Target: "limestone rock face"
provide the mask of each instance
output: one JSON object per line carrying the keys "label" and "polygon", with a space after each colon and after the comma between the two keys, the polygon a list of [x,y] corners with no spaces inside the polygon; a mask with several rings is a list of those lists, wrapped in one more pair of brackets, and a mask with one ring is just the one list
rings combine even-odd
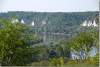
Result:
{"label": "limestone rock face", "polygon": [[31,24],[33,27],[35,25],[33,20]]}
{"label": "limestone rock face", "polygon": [[99,26],[97,25],[95,20],[85,20],[81,25],[81,26],[85,26],[90,27],[90,26],[95,27]]}
{"label": "limestone rock face", "polygon": [[20,21],[17,19],[12,19],[12,23],[16,23]]}
{"label": "limestone rock face", "polygon": [[21,22],[23,25],[25,23],[23,19],[22,18]]}

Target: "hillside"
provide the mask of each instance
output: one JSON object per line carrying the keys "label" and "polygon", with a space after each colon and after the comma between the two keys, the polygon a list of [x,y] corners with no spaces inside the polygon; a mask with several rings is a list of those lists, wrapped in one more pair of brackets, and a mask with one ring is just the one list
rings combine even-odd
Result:
{"label": "hillside", "polygon": [[78,26],[85,20],[89,19],[93,19],[100,14],[97,12],[56,12],[52,13],[48,12],[9,12],[7,13],[0,13],[0,17],[10,19],[13,17],[16,17],[19,21],[23,20],[26,24],[31,24],[32,22],[33,21],[34,21],[35,27],[41,27],[42,25],[43,20],[45,23],[46,21],[46,28],[48,32],[55,32],[66,33],[71,30],[71,29],[73,26],[77,26],[78,24]]}
{"label": "hillside", "polygon": [[[28,25],[32,25],[32,22],[34,22],[33,27],[30,29],[33,31],[37,34],[41,35],[39,36],[43,35],[41,36],[46,38],[43,39],[47,38],[46,39],[45,43],[46,42],[50,41],[50,43],[53,41],[58,42],[60,40],[67,38],[67,39],[71,37],[73,35],[78,32],[81,32],[85,30],[89,30],[93,29],[89,27],[89,29],[85,27],[81,27],[81,24],[86,20],[94,20],[97,16],[98,18],[99,12],[94,11],[96,12],[19,12],[15,11],[17,12],[0,13],[0,18],[4,18],[9,19],[15,18],[20,22],[24,23]],[[97,21],[96,22],[97,24]]]}

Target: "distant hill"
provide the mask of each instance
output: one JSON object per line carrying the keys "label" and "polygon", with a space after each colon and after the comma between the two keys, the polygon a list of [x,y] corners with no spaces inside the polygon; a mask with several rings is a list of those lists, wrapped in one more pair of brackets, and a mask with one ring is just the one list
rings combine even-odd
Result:
{"label": "distant hill", "polygon": [[96,12],[50,12],[52,13],[48,12],[12,12],[4,13],[0,13],[0,17],[3,18],[11,19],[12,17],[16,17],[20,22],[23,18],[23,21],[27,24],[31,24],[32,22],[33,21],[34,21],[35,27],[41,27],[42,26],[42,22],[46,22],[46,27],[48,32],[55,32],[56,33],[57,32],[66,33],[72,29],[73,27],[77,27],[78,26],[85,20],[89,19],[93,19],[100,14],[98,13],[100,12],[94,11]]}
{"label": "distant hill", "polygon": [[[28,25],[29,24],[30,26],[30,24],[34,25],[31,30],[33,31],[36,30],[35,32],[40,34],[38,35],[43,35],[44,30],[45,31],[46,37],[47,42],[51,43],[55,41],[55,42],[59,42],[59,40],[66,38],[68,39],[69,38],[76,33],[81,32],[86,30],[90,30],[93,28],[89,27],[91,28],[86,27],[82,27],[81,24],[86,20],[93,20],[99,16],[99,12],[97,11],[93,12],[12,12],[4,13],[0,13],[0,18],[4,18],[9,19],[15,18],[20,22],[24,23]],[[97,30],[95,27],[93,30],[95,29]],[[31,23],[34,22],[33,24]],[[96,22],[97,24],[97,21]]]}

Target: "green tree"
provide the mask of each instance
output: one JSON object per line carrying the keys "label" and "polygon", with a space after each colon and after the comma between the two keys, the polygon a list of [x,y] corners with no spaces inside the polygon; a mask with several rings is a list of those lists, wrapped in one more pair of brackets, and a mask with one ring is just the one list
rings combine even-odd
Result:
{"label": "green tree", "polygon": [[77,54],[80,58],[82,61],[82,55],[80,55],[80,51],[83,51],[85,54],[84,58],[86,59],[88,56],[89,51],[90,51],[93,46],[96,46],[95,39],[93,33],[89,32],[84,32],[80,33],[76,36],[73,38],[72,39],[69,44],[70,44],[70,49],[73,51],[77,52]]}
{"label": "green tree", "polygon": [[26,43],[28,39],[26,38],[28,37],[24,37],[29,35],[25,34],[25,32],[27,28],[25,25],[18,23],[14,24],[10,22],[12,21],[3,19],[1,20],[0,21],[0,63],[3,67],[4,65],[7,66],[14,66],[21,65],[19,66],[24,65],[26,65],[32,61],[32,53],[34,53],[33,48],[32,50],[31,46]]}

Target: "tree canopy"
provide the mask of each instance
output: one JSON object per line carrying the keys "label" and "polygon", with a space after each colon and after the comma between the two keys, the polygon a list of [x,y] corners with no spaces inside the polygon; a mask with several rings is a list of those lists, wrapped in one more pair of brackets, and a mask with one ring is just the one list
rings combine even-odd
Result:
{"label": "tree canopy", "polygon": [[14,24],[10,22],[12,21],[8,20],[2,20],[4,19],[0,20],[0,26],[1,24],[0,29],[0,64],[3,65],[10,66],[8,65],[12,66],[21,65],[25,65],[31,62],[32,60],[32,53],[34,53],[33,49],[31,48],[29,44],[27,44],[27,41],[30,37],[33,38],[31,37],[35,38],[32,36],[28,36],[30,35],[25,33],[27,28],[28,27],[24,25],[19,23],[16,23]]}

